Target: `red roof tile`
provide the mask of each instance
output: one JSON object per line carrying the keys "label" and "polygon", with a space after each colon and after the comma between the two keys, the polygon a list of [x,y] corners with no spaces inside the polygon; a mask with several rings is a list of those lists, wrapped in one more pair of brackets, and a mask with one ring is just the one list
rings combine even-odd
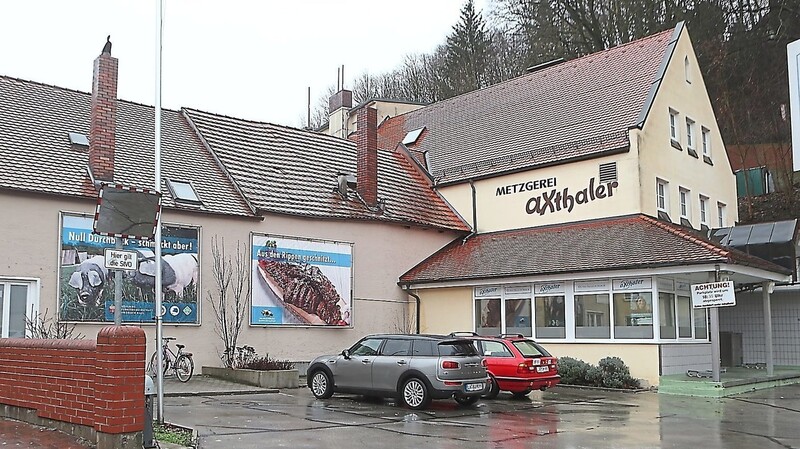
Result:
{"label": "red roof tile", "polygon": [[432,283],[446,281],[522,276],[554,275],[572,273],[717,263],[735,264],[758,268],[778,273],[788,273],[785,269],[769,262],[734,249],[721,246],[677,226],[643,215],[636,215],[569,224],[480,234],[468,239],[465,243],[458,239],[401,276],[400,283],[411,284]]}
{"label": "red roof tile", "polygon": [[326,218],[371,220],[463,231],[469,230],[468,225],[450,207],[431,186],[429,182],[400,151],[380,150],[378,160],[378,197],[386,202],[382,214],[371,211],[351,193],[347,200],[335,191],[338,174],[356,174],[356,144],[351,141],[313,132],[283,126],[228,117],[186,108],[184,112],[226,168],[258,210],[265,212]]}
{"label": "red roof tile", "polygon": [[387,148],[399,142],[408,131],[426,127],[427,133],[415,149],[422,152],[427,150],[433,176],[443,184],[516,170],[628,150],[628,129],[637,125],[639,115],[646,105],[651,84],[660,74],[659,68],[675,30],[670,30],[600,52],[545,68],[496,85],[458,96],[390,119],[379,130],[381,140]]}
{"label": "red roof tile", "polygon": [[[90,94],[38,83],[0,76],[0,158],[5,164],[0,173],[0,188],[78,197],[96,197],[97,193],[87,175],[88,159],[87,149],[69,144],[68,133],[75,132],[88,135],[90,118]],[[162,110],[162,187],[165,208],[183,209],[173,201],[166,186],[166,180],[170,178],[193,183],[203,204],[202,212],[246,216],[252,216],[253,212],[231,182],[177,111]],[[152,188],[154,184],[154,108],[136,103],[118,101],[115,167],[115,182],[131,186]],[[184,207],[195,212],[197,207]]]}

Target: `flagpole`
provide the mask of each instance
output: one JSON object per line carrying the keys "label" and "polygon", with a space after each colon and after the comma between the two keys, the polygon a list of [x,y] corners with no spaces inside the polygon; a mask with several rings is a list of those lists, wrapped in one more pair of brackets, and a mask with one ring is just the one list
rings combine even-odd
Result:
{"label": "flagpole", "polygon": [[[155,297],[154,313],[156,323],[157,385],[157,398],[158,404],[157,422],[164,423],[163,386],[163,359],[162,342],[163,338],[162,331],[162,316],[161,311],[162,307],[161,228],[161,214],[159,211],[154,239],[155,269],[154,289]],[[163,7],[163,0],[156,0],[157,9],[156,44],[156,74],[155,97],[155,190],[161,193],[161,78]]]}

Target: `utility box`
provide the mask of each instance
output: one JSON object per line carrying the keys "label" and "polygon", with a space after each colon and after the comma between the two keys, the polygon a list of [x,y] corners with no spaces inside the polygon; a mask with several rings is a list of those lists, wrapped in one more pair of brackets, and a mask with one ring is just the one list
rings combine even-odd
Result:
{"label": "utility box", "polygon": [[157,392],[153,379],[149,375],[145,375],[145,386],[144,390],[145,398],[145,411],[143,435],[143,448],[156,448],[153,427],[153,410],[155,399]]}

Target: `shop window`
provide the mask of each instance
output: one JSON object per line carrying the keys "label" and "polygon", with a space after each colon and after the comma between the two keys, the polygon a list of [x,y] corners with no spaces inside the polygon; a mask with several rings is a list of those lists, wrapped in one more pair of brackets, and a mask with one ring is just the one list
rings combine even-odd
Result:
{"label": "shop window", "polygon": [[648,292],[635,293],[614,293],[614,313],[615,317],[614,338],[625,339],[653,339],[653,331],[652,293]]}
{"label": "shop window", "polygon": [[22,338],[26,337],[26,323],[29,319],[33,319],[34,315],[28,317],[25,313],[29,310],[35,315],[38,308],[38,304],[34,294],[34,290],[30,282],[0,281],[0,329],[0,337],[5,338]]}
{"label": "shop window", "polygon": [[660,339],[675,339],[676,337],[675,302],[675,295],[672,293],[659,292],[660,333]]}
{"label": "shop window", "polygon": [[700,340],[709,340],[708,328],[708,324],[707,309],[694,309],[694,338]]}
{"label": "shop window", "polygon": [[575,334],[576,338],[595,338],[610,339],[610,303],[608,294],[575,295]]}
{"label": "shop window", "polygon": [[692,312],[691,298],[684,296],[677,296],[677,314],[678,334],[678,338],[692,338],[692,320],[691,316]]}
{"label": "shop window", "polygon": [[560,295],[558,296],[538,296],[535,298],[536,338],[566,338],[565,327],[565,296]]}
{"label": "shop window", "polygon": [[505,299],[505,323],[506,331],[503,333],[514,334],[520,334],[528,337],[532,336],[531,309],[531,301],[528,297],[524,299]]}
{"label": "shop window", "polygon": [[494,298],[486,299],[482,298],[476,300],[476,332],[480,335],[488,335],[495,336],[502,333],[501,324],[501,298]]}

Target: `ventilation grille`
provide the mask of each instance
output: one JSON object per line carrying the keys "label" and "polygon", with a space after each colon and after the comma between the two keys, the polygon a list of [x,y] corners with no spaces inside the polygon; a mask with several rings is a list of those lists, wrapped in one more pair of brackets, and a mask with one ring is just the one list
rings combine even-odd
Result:
{"label": "ventilation grille", "polygon": [[600,164],[599,169],[599,183],[605,183],[615,181],[617,180],[617,167],[616,162],[609,162],[611,163]]}

